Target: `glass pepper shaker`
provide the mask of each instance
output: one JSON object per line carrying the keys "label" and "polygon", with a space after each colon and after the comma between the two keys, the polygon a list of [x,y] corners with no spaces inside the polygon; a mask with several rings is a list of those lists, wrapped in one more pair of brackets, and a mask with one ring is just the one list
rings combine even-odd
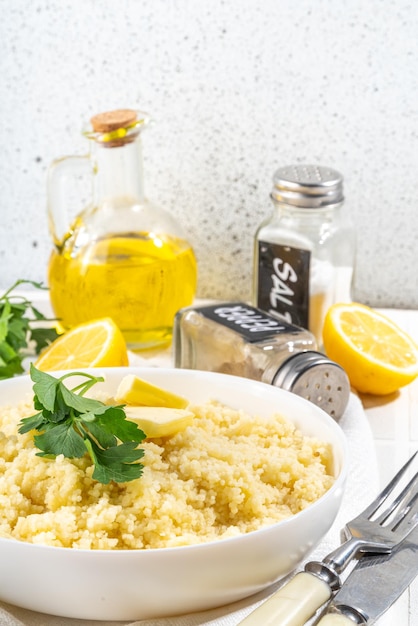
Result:
{"label": "glass pepper shaker", "polygon": [[293,165],[280,168],[274,173],[272,194],[273,212],[258,228],[255,235],[253,282],[253,304],[266,311],[284,315],[289,322],[310,329],[321,346],[323,320],[329,307],[336,302],[350,301],[355,251],[355,232],[343,208],[343,176],[331,168],[312,165]]}
{"label": "glass pepper shaker", "polygon": [[342,416],[349,398],[350,387],[347,375],[341,367],[318,351],[315,338],[310,331],[288,323],[283,317],[274,316],[243,302],[229,302],[181,309],[175,316],[173,341],[175,367],[196,369],[231,374],[257,380],[280,387],[301,396],[319,406],[337,420]]}

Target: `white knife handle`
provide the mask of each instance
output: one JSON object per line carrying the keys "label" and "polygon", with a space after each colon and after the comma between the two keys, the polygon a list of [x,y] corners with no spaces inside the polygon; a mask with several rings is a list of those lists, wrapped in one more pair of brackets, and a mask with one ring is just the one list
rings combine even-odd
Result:
{"label": "white knife handle", "polygon": [[331,597],[331,590],[327,583],[312,574],[305,572],[300,572],[243,620],[239,624],[243,626],[303,626],[308,619],[312,617],[319,607]]}

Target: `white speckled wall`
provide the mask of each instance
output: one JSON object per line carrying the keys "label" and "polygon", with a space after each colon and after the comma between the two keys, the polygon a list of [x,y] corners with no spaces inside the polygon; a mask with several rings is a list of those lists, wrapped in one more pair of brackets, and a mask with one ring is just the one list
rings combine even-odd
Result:
{"label": "white speckled wall", "polygon": [[194,245],[199,265],[199,295],[203,297],[248,298],[251,290],[253,235],[258,224],[271,210],[269,196],[273,171],[279,166],[304,162],[328,165],[340,170],[345,177],[346,205],[358,229],[358,262],[354,298],[376,306],[418,307],[418,4],[404,0],[23,0],[0,0],[1,129],[1,174],[0,287],[8,287],[17,277],[44,281],[50,248],[45,195],[46,170],[53,157],[87,151],[80,128],[93,113],[129,105],[150,112],[156,124],[143,135],[147,195],[178,216]]}

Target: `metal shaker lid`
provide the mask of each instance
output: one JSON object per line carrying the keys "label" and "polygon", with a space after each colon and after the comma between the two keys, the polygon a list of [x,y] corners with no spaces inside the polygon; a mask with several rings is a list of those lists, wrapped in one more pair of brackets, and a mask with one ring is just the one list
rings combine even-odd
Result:
{"label": "metal shaker lid", "polygon": [[303,208],[320,208],[333,205],[340,203],[344,200],[343,191],[343,178],[341,174],[335,170],[324,166],[308,165],[293,165],[283,167],[277,170],[273,177],[274,186],[272,192],[272,198],[278,202],[282,202],[286,204]]}
{"label": "metal shaker lid", "polygon": [[343,368],[323,354],[315,351],[305,351],[293,354],[283,363],[273,379],[272,384],[296,394],[317,405],[337,421],[343,414],[348,403],[350,392],[350,385],[348,377]]}

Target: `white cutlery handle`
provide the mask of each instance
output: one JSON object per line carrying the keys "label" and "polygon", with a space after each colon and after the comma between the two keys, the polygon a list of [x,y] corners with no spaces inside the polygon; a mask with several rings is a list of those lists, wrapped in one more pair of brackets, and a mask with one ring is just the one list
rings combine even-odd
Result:
{"label": "white cutlery handle", "polygon": [[328,613],[322,617],[316,626],[355,626],[355,622],[348,617],[340,614]]}
{"label": "white cutlery handle", "polygon": [[327,583],[312,574],[305,572],[300,572],[243,620],[239,624],[243,626],[303,626],[308,619],[312,617],[319,607],[331,597],[331,590]]}

